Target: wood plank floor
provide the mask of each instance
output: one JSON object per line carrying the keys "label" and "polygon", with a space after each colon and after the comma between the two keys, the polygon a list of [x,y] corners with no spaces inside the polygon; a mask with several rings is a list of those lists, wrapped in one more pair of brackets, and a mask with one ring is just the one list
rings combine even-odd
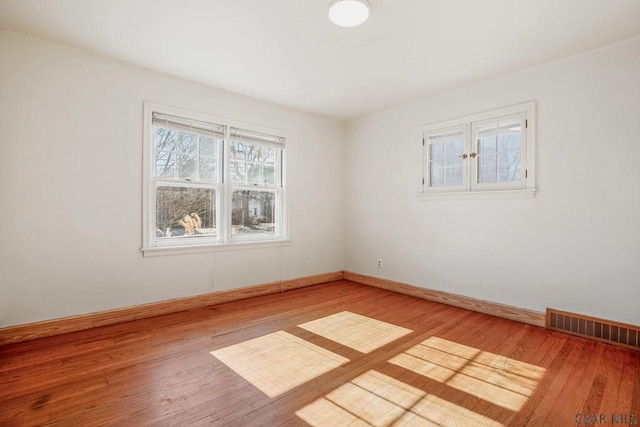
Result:
{"label": "wood plank floor", "polygon": [[215,425],[244,426],[438,425],[519,426],[563,426],[595,424],[640,424],[640,353],[522,324],[345,281],[341,281],[200,309],[0,347],[0,426],[60,425],[71,426]]}

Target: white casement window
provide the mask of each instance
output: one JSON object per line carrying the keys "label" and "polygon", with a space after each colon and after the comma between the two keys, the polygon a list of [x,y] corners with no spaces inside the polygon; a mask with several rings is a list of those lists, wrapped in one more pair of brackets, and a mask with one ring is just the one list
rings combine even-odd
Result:
{"label": "white casement window", "polygon": [[532,197],[535,193],[535,104],[531,102],[423,127],[422,132],[423,159],[421,187],[421,195],[429,198],[434,195],[441,198],[449,196],[474,195],[510,197]]}
{"label": "white casement window", "polygon": [[154,253],[161,249],[218,247],[239,242],[261,242],[285,240],[287,236],[285,216],[284,169],[285,138],[244,125],[240,127],[230,121],[145,103],[145,112],[143,252]]}

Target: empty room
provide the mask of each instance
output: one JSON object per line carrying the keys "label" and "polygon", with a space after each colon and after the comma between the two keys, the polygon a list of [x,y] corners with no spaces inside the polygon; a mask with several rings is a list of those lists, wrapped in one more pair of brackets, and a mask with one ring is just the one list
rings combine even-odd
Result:
{"label": "empty room", "polygon": [[0,0],[0,426],[405,426],[553,426],[640,425],[640,0]]}

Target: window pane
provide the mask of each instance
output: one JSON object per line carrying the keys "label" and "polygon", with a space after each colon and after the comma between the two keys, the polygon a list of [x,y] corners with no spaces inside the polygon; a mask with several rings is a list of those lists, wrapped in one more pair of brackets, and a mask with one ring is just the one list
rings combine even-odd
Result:
{"label": "window pane", "polygon": [[463,181],[463,163],[462,159],[458,159],[450,161],[446,162],[445,177],[445,182],[447,186],[462,185]]}
{"label": "window pane", "polygon": [[496,152],[496,137],[489,137],[487,138],[483,138],[478,141],[478,154],[481,155],[488,154],[492,154]]}
{"label": "window pane", "polygon": [[206,157],[200,156],[200,180],[217,182],[217,171],[215,158],[211,157]]}
{"label": "window pane", "polygon": [[274,161],[276,157],[276,151],[275,149],[270,147],[261,146],[257,145],[259,146],[256,146],[256,161],[263,163],[267,161]]}
{"label": "window pane", "polygon": [[478,145],[477,178],[479,183],[515,182],[521,180],[522,158],[522,125],[520,117],[486,124],[478,127],[477,133]]}
{"label": "window pane", "polygon": [[193,157],[182,154],[178,154],[178,177],[186,179],[197,179],[197,161],[196,157]]}
{"label": "window pane", "polygon": [[521,134],[518,130],[518,132],[510,132],[500,135],[498,139],[499,152],[514,151],[521,151]]}
{"label": "window pane", "polygon": [[276,183],[275,165],[271,163],[272,164],[266,164],[265,163],[263,172],[264,176],[264,183],[267,185],[275,185]]}
{"label": "window pane", "polygon": [[484,156],[478,156],[478,168],[477,175],[478,183],[497,183],[497,160],[495,155],[486,155]]}
{"label": "window pane", "polygon": [[271,235],[275,234],[275,193],[264,191],[242,190],[235,190],[232,195],[232,235]]}
{"label": "window pane", "polygon": [[178,132],[178,147],[179,151],[191,156],[195,156],[197,153],[197,143],[198,139],[197,135],[187,133],[183,132]]}
{"label": "window pane", "polygon": [[447,141],[446,146],[446,159],[458,159],[463,153],[463,141],[460,139],[456,139]]}
{"label": "window pane", "polygon": [[160,151],[156,151],[155,174],[156,177],[167,178],[174,178],[176,173],[176,157],[174,153],[170,152]]}
{"label": "window pane", "polygon": [[262,184],[261,180],[262,170],[262,165],[254,163],[249,163],[247,164],[248,172],[248,183],[251,184]]}
{"label": "window pane", "polygon": [[246,171],[246,164],[241,161],[236,161],[232,160],[231,163],[230,174],[231,178],[231,182],[238,183],[245,183]]}
{"label": "window pane", "polygon": [[499,182],[506,182],[521,181],[521,154],[518,152],[514,153],[501,153],[499,156]]}
{"label": "window pane", "polygon": [[246,183],[246,163],[245,165],[246,154],[248,150],[248,146],[242,142],[234,141],[230,148],[231,159],[230,170],[231,182],[240,183]]}
{"label": "window pane", "polygon": [[159,178],[180,179],[212,181],[217,181],[217,161],[218,139],[202,136],[187,132],[164,128],[160,126],[154,126],[155,162],[155,176]]}
{"label": "window pane", "polygon": [[495,136],[497,132],[498,126],[499,125],[495,122],[491,123],[490,123],[478,126],[477,131],[477,139],[481,139],[493,136]]}
{"label": "window pane", "polygon": [[257,144],[251,144],[234,141],[231,148],[231,181],[235,183],[249,184],[259,186],[276,186],[276,181],[275,168],[277,163],[278,149]]}
{"label": "window pane", "polygon": [[444,185],[444,162],[431,162],[430,167],[430,178],[429,182],[431,187],[438,187]]}
{"label": "window pane", "polygon": [[214,189],[159,186],[156,189],[156,238],[181,237],[195,237],[212,236],[216,234],[215,207],[215,194]]}
{"label": "window pane", "polygon": [[247,158],[246,157],[245,155],[248,149],[248,146],[242,142],[234,141],[232,145],[230,150],[231,158],[236,160],[243,161]]}
{"label": "window pane", "polygon": [[176,132],[175,130],[171,130],[156,126],[154,126],[154,138],[155,150],[171,151],[175,150]]}
{"label": "window pane", "polygon": [[435,161],[440,161],[444,159],[444,143],[442,142],[434,142],[429,145],[430,151],[430,160]]}
{"label": "window pane", "polygon": [[217,140],[200,136],[199,138],[200,148],[200,156],[208,156],[215,157],[217,153]]}

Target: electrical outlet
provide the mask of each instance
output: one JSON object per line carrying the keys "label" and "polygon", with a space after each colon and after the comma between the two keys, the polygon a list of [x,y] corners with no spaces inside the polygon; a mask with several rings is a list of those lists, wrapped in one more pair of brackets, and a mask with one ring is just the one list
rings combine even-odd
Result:
{"label": "electrical outlet", "polygon": [[382,269],[382,259],[378,259],[377,262],[377,267],[378,269]]}

